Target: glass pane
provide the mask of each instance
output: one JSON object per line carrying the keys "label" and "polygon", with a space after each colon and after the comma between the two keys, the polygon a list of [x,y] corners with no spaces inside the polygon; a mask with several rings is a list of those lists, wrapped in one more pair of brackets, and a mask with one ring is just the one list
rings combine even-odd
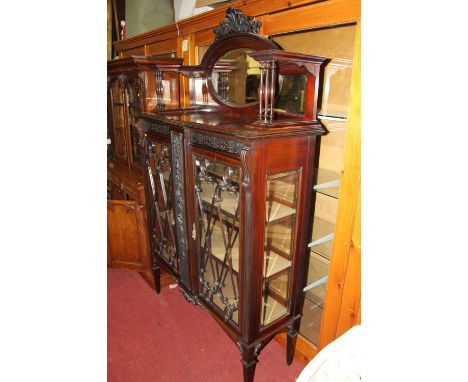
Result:
{"label": "glass pane", "polygon": [[127,103],[129,107],[129,110],[131,110],[135,113],[141,112],[143,108],[142,101],[142,89],[139,88],[139,84],[138,79],[129,79],[127,89],[126,87],[127,93]]}
{"label": "glass pane", "polygon": [[196,63],[198,66],[203,58],[203,57],[210,46],[211,45],[198,45],[196,51]]}
{"label": "glass pane", "polygon": [[131,153],[132,163],[137,166],[141,168],[142,154],[142,131],[139,124],[136,119],[134,115],[130,115],[129,118],[130,137]]}
{"label": "glass pane", "polygon": [[142,80],[137,76],[133,75],[127,77],[127,85],[126,89],[127,99],[127,117],[130,135],[130,153],[131,162],[141,168],[142,152],[142,132],[136,124],[136,115],[143,111],[143,105],[144,85]]}
{"label": "glass pane", "polygon": [[324,69],[324,76],[322,86],[322,101],[319,107],[319,114],[323,115],[339,117],[346,117],[348,108],[352,70],[352,61],[354,50],[354,45],[356,25],[344,25],[346,26],[327,27],[279,36],[272,37],[284,50],[300,53],[320,55],[330,59]]}
{"label": "glass pane", "polygon": [[325,126],[329,133],[321,138],[319,165],[317,175],[317,181],[313,188],[316,192],[315,213],[313,219],[312,240],[309,244],[310,254],[307,284],[305,291],[305,301],[301,323],[300,333],[314,344],[318,345],[324,300],[328,280],[329,264],[332,252],[340,183],[343,165],[345,137],[352,71],[356,25],[331,26],[273,37],[273,40],[281,45],[283,49],[299,53],[320,55],[330,59],[324,69],[324,76],[321,88],[321,101],[319,108],[318,117]]}
{"label": "glass pane", "polygon": [[280,90],[276,99],[275,110],[282,112],[287,112],[299,114],[304,114],[305,89],[307,76],[305,75],[279,75],[279,88]]}
{"label": "glass pane", "polygon": [[210,95],[208,90],[207,81],[206,77],[201,77],[197,78],[192,78],[190,82],[191,102],[195,105],[203,106],[210,105],[217,105]]}
{"label": "glass pane", "polygon": [[267,176],[266,210],[265,243],[263,274],[263,308],[261,314],[261,324],[266,325],[287,314],[289,305],[289,285],[292,255],[294,249],[295,227],[296,223],[297,189],[299,171],[288,172]]}
{"label": "glass pane", "polygon": [[226,320],[231,320],[238,324],[238,284],[239,262],[239,169],[240,168],[194,154],[196,184],[195,188],[198,210],[198,221],[197,234],[199,234],[200,252],[200,280],[202,292],[206,298],[220,308],[224,313]]}
{"label": "glass pane", "polygon": [[323,309],[318,305],[306,298],[304,302],[303,312],[302,313],[303,315],[301,320],[300,333],[306,338],[314,344],[317,345],[320,331],[321,320]]}
{"label": "glass pane", "polygon": [[222,100],[238,105],[244,105],[258,101],[258,87],[260,76],[260,64],[248,54],[253,51],[246,48],[238,48],[230,51],[224,54],[215,64],[211,76],[211,78],[214,90]]}
{"label": "glass pane", "polygon": [[113,116],[114,135],[115,143],[115,151],[116,155],[122,158],[127,158],[127,150],[124,130],[125,126],[124,115],[124,108],[123,104],[112,104]]}
{"label": "glass pane", "polygon": [[155,142],[149,142],[149,153],[150,161],[147,169],[151,188],[151,193],[149,202],[150,210],[150,222],[153,229],[152,235],[153,245],[153,249],[159,256],[163,257],[177,274],[179,271],[179,260],[175,246],[175,223],[173,203],[173,193],[170,155],[169,146]]}
{"label": "glass pane", "polygon": [[125,128],[124,112],[123,95],[123,89],[119,80],[114,80],[111,85],[110,89],[110,93],[112,114],[112,123],[114,131],[114,142],[112,142],[115,151],[115,155],[119,157],[127,159],[127,151],[124,128]]}

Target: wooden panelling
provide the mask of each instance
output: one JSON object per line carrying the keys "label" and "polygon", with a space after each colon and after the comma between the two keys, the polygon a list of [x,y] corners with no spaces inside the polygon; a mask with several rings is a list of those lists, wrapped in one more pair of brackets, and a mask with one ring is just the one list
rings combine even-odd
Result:
{"label": "wooden panelling", "polygon": [[193,34],[194,38],[194,42],[195,46],[204,45],[208,45],[212,44],[215,38],[215,35],[212,28],[211,28],[203,30],[199,31],[198,31]]}
{"label": "wooden panelling", "polygon": [[[348,280],[346,295],[346,300],[343,300],[343,292],[347,277],[360,278],[360,226],[360,210],[360,163],[361,159],[360,108],[360,24],[358,24],[354,57],[353,62],[353,72],[351,94],[351,105],[349,113],[349,123],[346,135],[344,168],[339,195],[338,211],[333,248],[333,254],[340,254],[331,258],[329,278],[325,304],[322,319],[322,331],[319,343],[319,349],[321,349],[336,338],[340,314],[343,314],[342,302],[346,302],[343,308],[352,307],[353,313],[360,317],[360,313],[354,311],[360,307],[360,282]],[[339,327],[341,332],[350,328],[345,325],[346,320],[344,315]],[[357,250],[351,250],[352,243]],[[354,257],[350,261],[350,256]]]}
{"label": "wooden panelling", "polygon": [[271,35],[331,25],[348,23],[358,20],[360,16],[360,0],[330,0],[315,4],[263,16],[259,19],[264,23],[263,32],[266,35]]}
{"label": "wooden panelling", "polygon": [[226,10],[229,6],[240,9],[247,15],[256,17],[263,23],[261,33],[267,35],[275,34],[321,26],[344,23],[358,20],[360,13],[360,0],[328,0],[324,1],[316,0],[272,0],[268,1],[262,0],[239,0],[205,13],[185,19],[173,24],[136,36],[115,43],[116,51],[120,52],[159,41],[174,39],[179,36],[184,36],[205,30],[211,30],[218,25],[224,19]]}
{"label": "wooden panelling", "polygon": [[119,268],[119,267],[140,270],[144,270],[146,263],[146,240],[143,222],[143,212],[141,211],[138,203],[134,201],[118,200],[107,200],[107,207],[108,248],[110,248],[111,266]]}
{"label": "wooden panelling", "polygon": [[352,235],[349,257],[343,289],[343,294],[337,323],[336,338],[345,332],[351,327],[360,323],[360,310],[361,268],[361,260],[360,209],[360,193],[359,193],[353,232]]}
{"label": "wooden panelling", "polygon": [[[285,35],[276,36],[272,39],[279,44],[285,50],[300,53],[308,54],[312,53],[332,59],[338,58],[351,60],[353,57],[356,28],[355,23],[331,28],[321,28],[308,31],[297,32]],[[333,40],[333,44],[329,43]]]}
{"label": "wooden panelling", "polygon": [[166,40],[149,44],[146,47],[146,54],[150,56],[153,55],[157,55],[170,52],[176,52],[177,50],[177,39],[169,39],[171,40]]}
{"label": "wooden panelling", "polygon": [[[182,37],[178,37],[177,41],[178,41],[177,57],[183,58],[184,65],[189,65],[194,64],[194,58],[193,35]],[[187,77],[180,75],[180,88],[179,90],[181,107],[190,107],[189,79]],[[183,50],[184,45],[187,45],[187,50]]]}
{"label": "wooden panelling", "polygon": [[136,48],[130,49],[120,52],[120,55],[122,58],[127,57],[134,55],[142,56],[145,55],[145,46],[141,46]]}
{"label": "wooden panelling", "polygon": [[114,44],[117,51],[118,52],[141,46],[159,41],[169,40],[178,37],[178,30],[176,24],[171,24],[164,27],[153,30],[146,33],[123,40],[115,42]]}

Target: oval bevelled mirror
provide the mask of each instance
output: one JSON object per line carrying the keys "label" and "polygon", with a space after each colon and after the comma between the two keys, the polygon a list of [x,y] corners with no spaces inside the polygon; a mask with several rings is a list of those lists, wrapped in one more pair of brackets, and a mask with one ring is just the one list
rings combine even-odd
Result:
{"label": "oval bevelled mirror", "polygon": [[260,80],[260,63],[250,56],[251,52],[272,49],[281,49],[278,45],[267,38],[250,33],[232,33],[215,41],[206,52],[199,67],[206,75],[206,90],[215,102],[221,105],[231,108],[255,109],[258,104],[258,92]]}
{"label": "oval bevelled mirror", "polygon": [[248,54],[253,50],[248,48],[237,48],[226,53],[215,62],[211,75],[213,89],[217,96],[224,102],[232,105],[241,106],[258,102],[258,90],[260,78],[260,64]]}

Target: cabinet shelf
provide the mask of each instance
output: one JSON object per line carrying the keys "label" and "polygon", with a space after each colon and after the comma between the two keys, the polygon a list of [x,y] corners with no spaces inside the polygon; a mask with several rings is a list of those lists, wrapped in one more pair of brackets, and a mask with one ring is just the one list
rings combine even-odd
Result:
{"label": "cabinet shelf", "polygon": [[340,182],[340,173],[328,169],[318,168],[317,183],[314,187],[314,190],[318,193],[329,196],[333,198],[338,199],[339,188]]}
{"label": "cabinet shelf", "polygon": [[323,311],[323,306],[316,304],[306,297],[304,301],[303,314],[300,327],[300,333],[306,338],[314,344],[318,344],[318,340],[320,331],[321,320]]}
{"label": "cabinet shelf", "polygon": [[265,318],[264,321],[269,323],[272,322],[281,317],[285,314],[285,306],[274,298],[268,300],[268,302],[263,301],[263,314]]}
{"label": "cabinet shelf", "polygon": [[[314,252],[324,257],[329,260],[331,256],[332,250],[333,236],[334,228],[334,224],[315,216],[313,224],[312,241],[309,245],[310,249]],[[324,239],[325,241],[316,245],[311,245],[321,239]]]}
{"label": "cabinet shelf", "polygon": [[278,178],[276,179],[271,179],[269,186],[274,192],[271,196],[271,200],[289,206],[290,208],[294,208],[295,202],[295,198],[296,184],[283,180],[283,178]]}
{"label": "cabinet shelf", "polygon": [[277,223],[283,222],[288,220],[294,218],[296,210],[284,204],[278,203],[277,201],[273,201],[270,208],[267,207],[266,215],[266,221],[267,225]]}
{"label": "cabinet shelf", "polygon": [[267,266],[268,261],[268,266],[267,271],[265,275],[266,281],[270,280],[274,276],[278,276],[279,273],[287,269],[291,266],[291,262],[288,260],[277,254],[273,255],[265,255],[264,262],[264,270]]}

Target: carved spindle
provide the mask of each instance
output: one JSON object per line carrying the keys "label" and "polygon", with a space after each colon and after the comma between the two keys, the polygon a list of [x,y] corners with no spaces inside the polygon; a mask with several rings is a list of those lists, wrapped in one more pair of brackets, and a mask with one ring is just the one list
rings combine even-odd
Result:
{"label": "carved spindle", "polygon": [[271,82],[269,91],[270,95],[270,112],[269,116],[270,122],[273,118],[274,96],[275,84],[275,74],[276,64],[275,60],[270,62],[271,70]]}
{"label": "carved spindle", "polygon": [[263,107],[264,89],[263,84],[264,86],[264,70],[265,72],[264,66],[264,62],[261,62],[260,69],[260,78],[259,97],[259,118],[261,119],[263,115]]}
{"label": "carved spindle", "polygon": [[265,91],[264,102],[264,113],[263,118],[264,116],[264,120],[266,123],[268,110],[269,94],[269,62],[267,62],[265,66],[266,69],[265,74],[265,88],[264,93]]}
{"label": "carved spindle", "polygon": [[156,71],[156,88],[157,108],[158,110],[164,109],[164,102],[163,97],[164,93],[163,80],[163,75],[161,71]]}

